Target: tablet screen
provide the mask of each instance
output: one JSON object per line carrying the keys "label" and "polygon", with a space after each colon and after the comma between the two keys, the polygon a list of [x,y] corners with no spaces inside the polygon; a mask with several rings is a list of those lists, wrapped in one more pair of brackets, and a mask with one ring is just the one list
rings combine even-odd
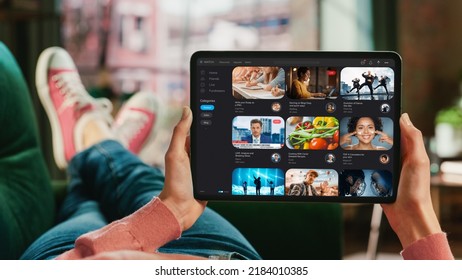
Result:
{"label": "tablet screen", "polygon": [[191,163],[195,198],[206,200],[304,201],[355,202],[380,203],[393,202],[396,198],[400,167],[399,130],[401,83],[401,60],[398,54],[391,52],[273,52],[199,51],[191,57],[191,107],[194,119],[191,131]]}

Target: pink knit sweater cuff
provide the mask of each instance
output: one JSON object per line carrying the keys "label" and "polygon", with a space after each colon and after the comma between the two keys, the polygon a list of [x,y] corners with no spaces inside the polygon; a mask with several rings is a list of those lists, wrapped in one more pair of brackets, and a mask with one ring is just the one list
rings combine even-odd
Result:
{"label": "pink knit sweater cuff", "polygon": [[75,243],[75,248],[59,256],[58,259],[76,259],[88,257],[98,253],[119,250],[134,250],[148,252],[154,252],[160,247],[172,240],[177,239],[181,236],[181,229],[179,223],[173,214],[163,203],[158,197],[154,199],[134,213],[120,220],[114,222],[98,230],[83,235],[78,238]]}
{"label": "pink knit sweater cuff", "polygon": [[418,240],[411,244],[402,251],[401,254],[405,260],[453,260],[454,258],[448,243],[446,233],[443,232],[430,235]]}

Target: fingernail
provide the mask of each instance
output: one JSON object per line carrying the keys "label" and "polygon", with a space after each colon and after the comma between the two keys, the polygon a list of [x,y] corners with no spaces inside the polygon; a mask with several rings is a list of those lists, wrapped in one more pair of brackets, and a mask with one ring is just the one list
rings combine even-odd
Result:
{"label": "fingernail", "polygon": [[402,116],[403,117],[403,121],[404,121],[406,125],[413,126],[413,125],[408,114],[407,113],[403,113]]}
{"label": "fingernail", "polygon": [[183,107],[182,116],[182,120],[186,119],[189,115],[190,110],[188,110],[190,109],[186,106]]}

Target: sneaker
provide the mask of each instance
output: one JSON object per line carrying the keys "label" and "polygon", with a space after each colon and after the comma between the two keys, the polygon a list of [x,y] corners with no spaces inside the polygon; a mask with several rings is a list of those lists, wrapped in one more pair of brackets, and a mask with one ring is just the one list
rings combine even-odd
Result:
{"label": "sneaker", "polygon": [[39,57],[36,69],[36,85],[39,97],[50,122],[52,133],[52,137],[53,151],[56,164],[60,169],[65,169],[69,161],[77,152],[83,150],[83,130],[86,124],[91,120],[95,118],[102,118],[111,124],[112,118],[110,114],[112,107],[112,103],[106,99],[95,99],[88,94],[83,85],[73,60],[66,50],[59,47],[50,47],[42,52]]}
{"label": "sneaker", "polygon": [[113,129],[114,134],[118,141],[133,153],[142,157],[145,148],[154,139],[158,126],[157,124],[159,119],[160,107],[156,97],[153,92],[138,92],[133,95],[121,108],[115,118]]}

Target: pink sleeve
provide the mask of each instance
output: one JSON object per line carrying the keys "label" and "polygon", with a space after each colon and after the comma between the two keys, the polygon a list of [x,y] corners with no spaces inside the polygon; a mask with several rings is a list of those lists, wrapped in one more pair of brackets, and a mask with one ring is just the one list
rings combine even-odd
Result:
{"label": "pink sleeve", "polygon": [[132,250],[148,252],[153,252],[163,245],[172,240],[177,239],[181,236],[181,229],[179,223],[175,217],[159,198],[154,199],[134,213],[120,220],[115,221],[108,225],[98,230],[87,233],[79,237],[75,243],[75,248],[61,255],[56,259],[79,259],[94,255],[103,252],[121,250]]}
{"label": "pink sleeve", "polygon": [[418,240],[411,244],[402,251],[401,254],[405,260],[453,260],[454,258],[449,245],[447,238],[446,233],[443,232],[439,233],[433,234]]}

